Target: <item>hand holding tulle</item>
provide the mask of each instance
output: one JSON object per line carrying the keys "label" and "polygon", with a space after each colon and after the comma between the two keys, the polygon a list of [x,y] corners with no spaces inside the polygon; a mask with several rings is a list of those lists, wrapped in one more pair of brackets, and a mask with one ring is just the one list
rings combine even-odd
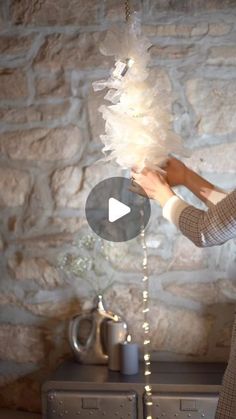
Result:
{"label": "hand holding tulle", "polygon": [[131,190],[136,193],[143,194],[139,187],[139,186],[144,190],[146,194],[149,198],[157,200],[163,207],[167,201],[170,197],[174,195],[174,193],[171,188],[166,179],[160,172],[156,171],[146,168],[144,168],[139,174],[134,168],[131,172],[132,180],[133,180]]}

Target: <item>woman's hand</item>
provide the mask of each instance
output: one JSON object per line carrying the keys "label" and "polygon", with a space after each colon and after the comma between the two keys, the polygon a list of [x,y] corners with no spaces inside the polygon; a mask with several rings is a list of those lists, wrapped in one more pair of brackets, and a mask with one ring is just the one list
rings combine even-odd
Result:
{"label": "woman's hand", "polygon": [[167,181],[171,187],[172,186],[185,185],[186,183],[187,174],[188,168],[179,160],[175,158],[171,157],[167,162],[165,167],[163,168],[166,172],[166,177]]}
{"label": "woman's hand", "polygon": [[138,186],[140,185],[145,192],[149,198],[157,200],[163,207],[168,200],[168,199],[174,195],[174,193],[171,189],[164,176],[163,176],[157,171],[146,168],[140,173],[136,173],[138,171],[132,170],[131,174],[133,182],[131,189],[131,191],[142,194]]}

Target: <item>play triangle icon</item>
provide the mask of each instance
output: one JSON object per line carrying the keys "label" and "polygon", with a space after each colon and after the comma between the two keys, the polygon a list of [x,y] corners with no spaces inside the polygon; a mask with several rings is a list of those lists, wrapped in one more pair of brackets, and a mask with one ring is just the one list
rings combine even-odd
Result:
{"label": "play triangle icon", "polygon": [[114,198],[109,198],[108,205],[108,216],[109,222],[113,223],[114,222],[131,212],[131,208],[120,201]]}

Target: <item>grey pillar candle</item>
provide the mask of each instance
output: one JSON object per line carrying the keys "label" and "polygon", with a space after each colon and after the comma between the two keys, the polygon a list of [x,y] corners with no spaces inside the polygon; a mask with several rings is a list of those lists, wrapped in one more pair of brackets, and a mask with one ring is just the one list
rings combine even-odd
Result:
{"label": "grey pillar candle", "polygon": [[126,338],[127,331],[127,327],[125,323],[121,321],[108,321],[107,340],[108,362],[108,368],[111,370],[115,371],[119,371],[120,369],[120,343],[124,342]]}
{"label": "grey pillar candle", "polygon": [[139,370],[139,348],[137,343],[132,343],[128,340],[123,343],[120,344],[121,356],[121,373],[127,375],[137,374]]}

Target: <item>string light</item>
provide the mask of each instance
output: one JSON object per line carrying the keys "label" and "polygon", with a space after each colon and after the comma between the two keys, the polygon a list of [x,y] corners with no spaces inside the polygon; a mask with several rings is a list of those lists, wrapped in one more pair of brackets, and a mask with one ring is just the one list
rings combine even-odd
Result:
{"label": "string light", "polygon": [[145,392],[144,397],[145,411],[146,419],[152,419],[152,408],[153,404],[152,397],[152,388],[150,384],[151,369],[150,364],[151,364],[150,359],[151,359],[150,348],[151,340],[150,331],[150,327],[148,315],[149,311],[149,286],[148,263],[148,257],[146,241],[145,236],[145,231],[143,226],[140,234],[143,253],[143,259],[142,263],[143,271],[143,290],[142,294],[143,298],[143,325],[142,325],[144,332],[143,348],[144,354],[143,353],[144,365],[144,370],[145,386],[144,388]]}

